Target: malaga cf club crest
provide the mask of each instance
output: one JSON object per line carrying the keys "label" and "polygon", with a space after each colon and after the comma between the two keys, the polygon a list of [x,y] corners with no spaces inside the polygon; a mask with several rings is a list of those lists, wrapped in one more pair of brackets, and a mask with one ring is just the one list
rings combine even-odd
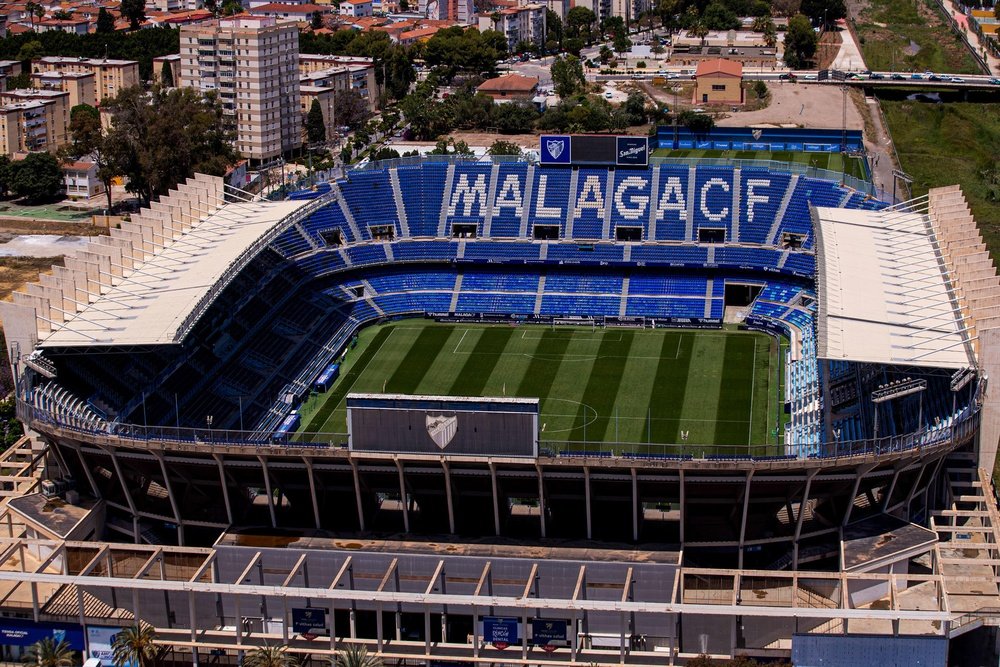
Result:
{"label": "malaga cf club crest", "polygon": [[445,449],[455,436],[457,432],[458,421],[457,416],[433,415],[428,414],[425,418],[426,420],[426,427],[428,434],[435,443],[441,450]]}
{"label": "malaga cf club crest", "polygon": [[564,139],[551,139],[546,142],[547,149],[552,159],[557,160],[561,156],[565,148],[566,143]]}
{"label": "malaga cf club crest", "polygon": [[570,137],[566,135],[543,135],[541,138],[541,162],[545,164],[569,164],[571,160],[571,152]]}

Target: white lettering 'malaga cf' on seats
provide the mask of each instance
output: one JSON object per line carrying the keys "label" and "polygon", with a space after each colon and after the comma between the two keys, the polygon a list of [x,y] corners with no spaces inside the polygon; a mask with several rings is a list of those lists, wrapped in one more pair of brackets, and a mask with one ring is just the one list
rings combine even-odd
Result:
{"label": "white lettering 'malaga cf' on seats", "polygon": [[[662,180],[656,200],[651,196],[649,176],[637,175],[624,176],[616,185],[609,201],[602,176],[589,174],[581,179],[577,192],[571,195],[569,204],[574,218],[579,219],[590,209],[598,217],[603,216],[608,206],[612,207],[613,214],[625,220],[641,220],[648,214],[649,206],[655,205],[655,216],[658,221],[686,222],[689,214],[688,207],[689,197],[696,197],[697,211],[707,220],[716,223],[723,222],[732,214],[731,199],[720,195],[732,193],[732,183],[719,176],[709,178],[693,192],[688,192],[688,179],[683,176],[668,176]],[[483,217],[488,200],[489,180],[487,174],[457,174],[447,200],[447,216]],[[566,208],[565,189],[555,186],[566,181],[557,174],[540,174],[533,190],[534,204],[533,217],[541,219],[563,219]],[[494,204],[496,211],[521,216],[526,205],[524,175],[508,174],[497,180]],[[772,197],[762,192],[771,186],[771,180],[750,178],[746,180],[742,198],[746,202],[747,220],[754,221],[755,207],[769,203]],[[611,172],[605,178],[616,178]]]}
{"label": "white lettering 'malaga cf' on seats", "polygon": [[705,182],[700,189],[699,205],[701,213],[709,220],[713,222],[720,222],[729,214],[730,208],[725,206],[715,213],[708,208],[708,194],[711,188],[715,187],[719,187],[728,194],[731,190],[730,184],[721,178],[715,177]]}
{"label": "white lettering 'malaga cf' on seats", "polygon": [[464,173],[459,176],[458,182],[453,188],[448,207],[448,216],[455,216],[459,204],[463,205],[462,215],[467,217],[472,216],[473,205],[477,206],[478,214],[482,216],[482,211],[486,204],[487,198],[487,190],[486,177],[483,173],[477,176],[474,183],[470,185],[469,175]]}
{"label": "white lettering 'malaga cf' on seats", "polygon": [[770,187],[772,181],[761,179],[748,179],[746,182],[746,193],[745,197],[748,222],[753,222],[754,218],[754,209],[756,204],[763,204],[768,202],[770,198],[766,195],[757,194],[755,190],[758,188],[766,188]]}
{"label": "white lettering 'malaga cf' on seats", "polygon": [[623,179],[616,189],[614,196],[614,206],[617,213],[627,220],[638,220],[644,215],[650,200],[649,194],[633,194],[625,201],[625,193],[628,188],[645,189],[648,184],[648,180],[637,176],[631,176]]}

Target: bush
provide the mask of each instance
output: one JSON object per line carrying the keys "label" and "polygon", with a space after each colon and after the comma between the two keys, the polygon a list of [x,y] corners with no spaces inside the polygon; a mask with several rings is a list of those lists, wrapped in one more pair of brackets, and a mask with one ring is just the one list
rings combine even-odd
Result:
{"label": "bush", "polygon": [[644,69],[647,67],[647,63],[644,61],[639,61],[636,65],[636,67],[640,69]]}

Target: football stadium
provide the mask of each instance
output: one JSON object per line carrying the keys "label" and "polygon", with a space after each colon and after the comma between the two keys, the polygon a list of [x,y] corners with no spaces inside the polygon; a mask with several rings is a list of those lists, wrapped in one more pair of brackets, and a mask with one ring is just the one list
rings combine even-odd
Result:
{"label": "football stadium", "polygon": [[355,643],[399,664],[681,664],[699,655],[790,659],[801,665],[879,647],[888,663],[917,651],[943,666],[950,644],[990,622],[986,609],[998,606],[999,521],[991,485],[1000,421],[988,378],[998,370],[999,281],[958,185],[901,204],[883,201],[862,181],[797,163],[655,158],[657,137],[542,136],[539,159],[428,157],[370,163],[282,201],[267,201],[199,174],[0,305],[17,387],[17,415],[48,442],[55,468],[39,501],[19,500],[29,530],[16,536],[9,525],[1,564],[18,557],[20,570],[0,569],[4,599],[23,599],[25,618],[78,631],[149,622],[176,661],[235,663],[250,648],[278,643],[315,660]]}

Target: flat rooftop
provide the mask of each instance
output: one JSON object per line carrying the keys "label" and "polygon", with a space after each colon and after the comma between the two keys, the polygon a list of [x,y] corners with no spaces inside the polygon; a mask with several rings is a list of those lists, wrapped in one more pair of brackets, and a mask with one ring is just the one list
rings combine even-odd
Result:
{"label": "flat rooftop", "polygon": [[519,542],[507,539],[500,542],[492,542],[487,539],[452,542],[453,536],[441,536],[440,540],[375,539],[333,536],[321,533],[282,531],[262,532],[226,532],[216,541],[215,546],[233,547],[299,549],[377,553],[398,553],[445,556],[463,556],[485,558],[519,558],[535,560],[564,560],[618,563],[625,562],[679,565],[680,553],[669,548],[663,550],[620,548],[596,542],[548,540],[541,544],[537,541]]}
{"label": "flat rooftop", "polygon": [[199,222],[189,231],[160,250],[124,278],[120,279],[110,290],[59,325],[38,344],[43,348],[106,345],[160,345],[178,343],[183,336],[183,325],[233,264],[284,218],[307,204],[309,200],[271,202],[231,203]]}
{"label": "flat rooftop", "polygon": [[837,208],[815,208],[814,223],[817,236],[817,277],[819,304],[817,332],[818,356],[823,359],[957,369],[976,365],[966,328],[928,217],[918,212],[852,210]]}

